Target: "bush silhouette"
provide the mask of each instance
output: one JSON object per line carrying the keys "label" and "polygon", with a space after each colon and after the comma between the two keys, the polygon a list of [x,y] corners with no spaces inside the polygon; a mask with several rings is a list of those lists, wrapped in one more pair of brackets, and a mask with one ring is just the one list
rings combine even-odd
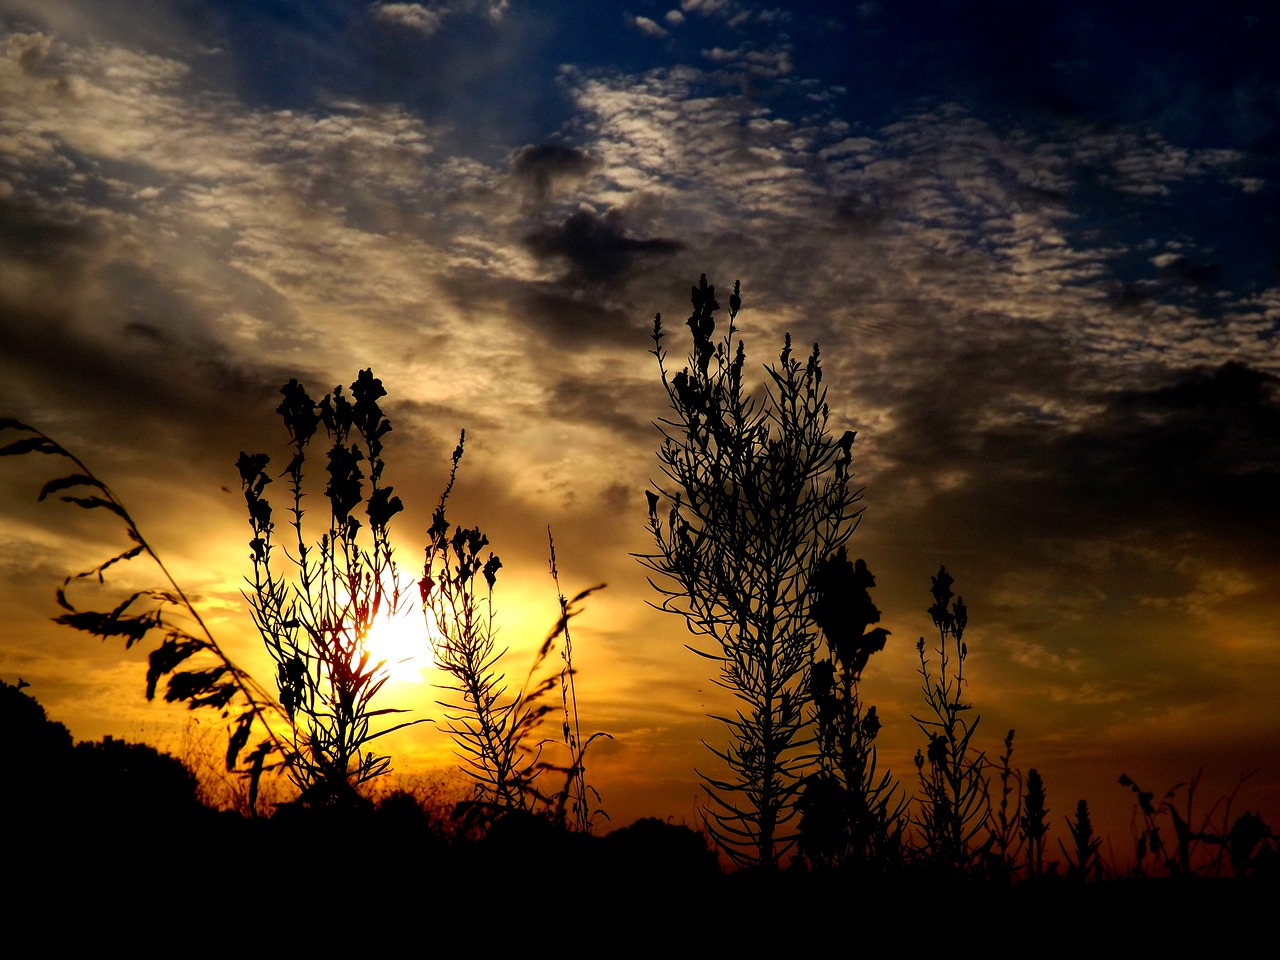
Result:
{"label": "bush silhouette", "polygon": [[191,818],[205,811],[197,797],[198,786],[196,778],[179,760],[148,745],[119,740],[109,736],[100,741],[76,743],[72,759],[76,793],[81,797],[82,817],[117,823],[128,822],[151,823]]}
{"label": "bush silhouette", "polygon": [[0,730],[4,731],[10,750],[5,762],[9,770],[5,788],[0,790],[0,815],[2,822],[14,824],[29,822],[30,818],[62,815],[61,805],[66,802],[70,788],[70,770],[74,754],[74,742],[66,725],[49,719],[43,707],[23,690],[24,683],[14,684],[0,681]]}

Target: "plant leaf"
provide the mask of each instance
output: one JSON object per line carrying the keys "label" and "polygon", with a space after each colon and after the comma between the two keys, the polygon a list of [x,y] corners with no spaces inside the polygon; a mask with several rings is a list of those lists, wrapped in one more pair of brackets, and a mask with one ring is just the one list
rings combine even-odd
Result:
{"label": "plant leaf", "polygon": [[38,494],[37,502],[44,501],[49,494],[72,487],[83,485],[106,491],[104,485],[94,478],[85,474],[72,474],[47,482]]}
{"label": "plant leaf", "polygon": [[0,449],[0,456],[19,455],[34,452],[56,455],[65,455],[65,450],[60,446],[47,438],[40,436],[34,436],[15,441]]}

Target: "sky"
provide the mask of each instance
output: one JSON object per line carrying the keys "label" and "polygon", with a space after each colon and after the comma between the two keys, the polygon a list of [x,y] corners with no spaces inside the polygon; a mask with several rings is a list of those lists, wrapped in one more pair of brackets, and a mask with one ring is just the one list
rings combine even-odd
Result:
{"label": "sky", "polygon": [[[882,716],[880,760],[913,793],[922,701],[914,641],[931,634],[929,577],[945,564],[969,609],[967,676],[982,748],[994,757],[1015,728],[1014,767],[1041,771],[1056,836],[1082,797],[1124,858],[1132,808],[1122,772],[1158,795],[1202,773],[1197,818],[1248,776],[1233,806],[1280,819],[1280,351],[1280,13],[1259,3],[753,3],[736,0],[600,3],[449,0],[427,3],[0,0],[0,413],[48,431],[112,487],[235,659],[269,675],[243,601],[250,534],[234,461],[243,450],[285,455],[278,389],[294,377],[318,397],[369,367],[388,390],[388,476],[407,508],[392,524],[402,571],[415,575],[459,431],[467,437],[450,519],[483,528],[503,563],[494,598],[514,682],[559,610],[547,563],[551,536],[566,593],[604,582],[572,626],[583,732],[599,730],[586,771],[615,827],[645,815],[694,824],[723,698],[679,618],[660,613],[637,555],[651,549],[645,494],[658,478],[656,423],[668,410],[649,335],[660,312],[673,362],[684,356],[690,284],[743,285],[739,328],[757,381],[789,332],[798,345],[820,344],[834,434],[857,430],[852,459],[865,510],[849,549],[869,564],[889,644],[867,667],[861,694]],[[30,456],[0,461],[0,679],[17,681],[78,739],[137,738],[180,752],[193,736],[190,715],[144,698],[145,654],[53,624],[57,586],[122,548],[117,524],[35,496],[62,465]],[[384,741],[401,772],[450,763],[450,742],[425,723]],[[426,663],[386,691],[397,705],[438,720],[438,673]],[[107,575],[109,589],[157,581],[138,560]]]}

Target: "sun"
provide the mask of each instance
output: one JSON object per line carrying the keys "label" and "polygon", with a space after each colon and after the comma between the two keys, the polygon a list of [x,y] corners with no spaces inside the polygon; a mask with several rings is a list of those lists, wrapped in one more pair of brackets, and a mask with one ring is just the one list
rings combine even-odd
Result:
{"label": "sun", "polygon": [[374,662],[383,662],[390,680],[394,682],[422,683],[426,672],[434,664],[431,637],[420,609],[410,604],[404,609],[378,615],[365,636],[364,647]]}

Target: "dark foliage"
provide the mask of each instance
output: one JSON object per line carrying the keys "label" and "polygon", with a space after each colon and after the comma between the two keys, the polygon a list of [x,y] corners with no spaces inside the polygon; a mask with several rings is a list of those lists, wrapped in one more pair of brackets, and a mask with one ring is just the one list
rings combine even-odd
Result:
{"label": "dark foliage", "polygon": [[[739,866],[776,869],[799,843],[799,801],[806,776],[812,771],[814,735],[807,709],[816,635],[812,607],[819,567],[849,540],[861,512],[850,469],[853,432],[837,440],[827,432],[829,413],[817,344],[805,360],[794,355],[789,334],[775,364],[766,365],[763,389],[750,390],[745,349],[735,324],[743,304],[737,283],[728,299],[728,321],[720,321],[716,289],[703,274],[691,291],[692,311],[686,322],[692,341],[686,364],[675,374],[668,373],[661,315],[655,316],[652,348],[670,407],[670,418],[657,422],[662,438],[657,456],[664,476],[656,491],[647,491],[648,521],[656,551],[637,558],[657,576],[649,581],[662,599],[654,606],[682,617],[699,642],[689,648],[715,665],[715,683],[732,693],[738,708],[714,718],[724,725],[728,744],[709,747],[721,770],[701,774],[708,803],[702,810],[703,822],[717,846]],[[663,518],[658,505],[671,504]]]}

